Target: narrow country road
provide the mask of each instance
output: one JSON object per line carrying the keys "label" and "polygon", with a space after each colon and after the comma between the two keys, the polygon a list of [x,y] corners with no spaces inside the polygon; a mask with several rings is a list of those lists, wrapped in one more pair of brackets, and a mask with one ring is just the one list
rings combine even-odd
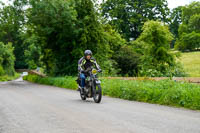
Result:
{"label": "narrow country road", "polygon": [[174,108],[157,105],[128,101],[106,97],[103,97],[102,104],[95,104],[92,99],[85,102],[80,100],[79,94],[78,92],[60,88],[35,84],[27,82],[11,81],[13,82],[0,82],[0,133],[200,133],[200,112]]}

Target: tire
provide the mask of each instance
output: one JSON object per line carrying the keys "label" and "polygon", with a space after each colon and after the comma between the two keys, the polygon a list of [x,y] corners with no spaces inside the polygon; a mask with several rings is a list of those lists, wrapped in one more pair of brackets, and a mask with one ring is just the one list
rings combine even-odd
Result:
{"label": "tire", "polygon": [[80,96],[83,101],[87,100],[86,99],[86,98],[85,94],[81,94],[81,90],[80,92]]}
{"label": "tire", "polygon": [[98,87],[97,91],[95,87],[95,89],[93,93],[94,93],[93,96],[93,100],[94,98],[95,103],[100,103],[102,98],[102,90],[100,85],[95,86]]}

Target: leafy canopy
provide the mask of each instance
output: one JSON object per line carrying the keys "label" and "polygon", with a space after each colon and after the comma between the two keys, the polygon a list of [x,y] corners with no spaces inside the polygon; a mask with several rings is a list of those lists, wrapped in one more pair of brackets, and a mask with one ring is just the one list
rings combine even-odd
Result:
{"label": "leafy canopy", "polygon": [[200,48],[200,41],[199,37],[200,33],[200,2],[192,2],[191,4],[186,6],[182,8],[182,23],[179,28],[179,38],[176,44],[175,48],[183,51],[189,50],[190,51],[195,50],[199,48]]}
{"label": "leafy canopy", "polygon": [[137,44],[142,50],[143,51],[139,51],[144,55],[141,58],[142,61],[140,72],[139,71],[140,76],[154,76],[152,77],[159,76],[176,76],[179,72],[175,69],[177,69],[177,64],[175,60],[175,54],[171,53],[170,50],[170,44],[173,39],[173,34],[169,31],[168,26],[164,25],[164,23],[157,21],[147,21],[144,25],[142,29],[143,29],[143,31],[140,37],[134,42],[133,43]]}
{"label": "leafy canopy", "polygon": [[6,44],[9,42],[11,42],[15,48],[14,50],[15,58],[16,56],[15,68],[27,68],[27,63],[26,65],[24,53],[25,48],[23,45],[23,41],[21,38],[21,33],[24,32],[24,25],[26,22],[24,6],[28,3],[27,2],[26,0],[14,0],[12,5],[10,5],[6,6],[1,3],[0,2],[0,7],[2,4],[2,8],[0,8],[0,41]]}
{"label": "leafy canopy", "polygon": [[13,48],[11,43],[9,43],[5,45],[4,43],[0,42],[0,76],[4,75],[4,74],[12,76],[15,74],[14,65],[15,57],[13,53],[14,49],[15,48]]}
{"label": "leafy canopy", "polygon": [[142,27],[145,22],[149,20],[159,20],[165,22],[169,22],[169,19],[166,17],[168,16],[170,11],[169,10],[168,5],[166,0],[117,0],[106,0],[102,5],[101,7],[102,11],[102,15],[107,19],[109,23],[116,28],[118,32],[122,34],[124,38],[129,41],[131,39],[137,39],[142,31]]}

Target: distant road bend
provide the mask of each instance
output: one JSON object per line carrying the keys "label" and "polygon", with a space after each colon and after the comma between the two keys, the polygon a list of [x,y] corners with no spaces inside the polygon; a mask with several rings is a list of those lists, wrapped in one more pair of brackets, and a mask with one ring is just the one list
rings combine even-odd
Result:
{"label": "distant road bend", "polygon": [[103,97],[101,105],[94,103],[92,99],[85,102],[80,100],[79,93],[74,91],[55,87],[35,84],[27,82],[12,81],[10,82],[0,82],[0,133],[200,133],[200,112],[163,106],[144,103],[129,101],[106,97]]}

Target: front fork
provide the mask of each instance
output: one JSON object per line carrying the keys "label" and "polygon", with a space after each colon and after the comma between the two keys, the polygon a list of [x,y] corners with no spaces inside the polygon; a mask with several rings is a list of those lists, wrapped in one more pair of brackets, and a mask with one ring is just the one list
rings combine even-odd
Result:
{"label": "front fork", "polygon": [[97,92],[96,87],[96,86],[101,84],[101,82],[102,81],[98,80],[98,78],[95,78],[93,82],[93,87],[92,85],[93,93],[93,97],[95,93],[96,95],[96,90]]}
{"label": "front fork", "polygon": [[92,80],[88,83],[90,83],[88,90],[89,88],[88,97],[94,97],[94,96],[96,93],[96,85],[102,84],[101,83],[100,79],[99,81],[97,77],[91,77],[90,79]]}

